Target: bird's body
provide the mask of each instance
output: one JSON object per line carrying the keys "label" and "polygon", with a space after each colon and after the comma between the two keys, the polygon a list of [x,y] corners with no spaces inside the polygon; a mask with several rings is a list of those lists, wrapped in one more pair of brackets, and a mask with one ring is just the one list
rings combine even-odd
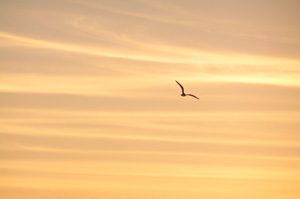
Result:
{"label": "bird's body", "polygon": [[181,96],[183,97],[187,96],[191,96],[197,99],[200,99],[196,96],[191,94],[185,94],[183,86],[177,81],[175,80],[177,84],[181,87],[182,92]]}

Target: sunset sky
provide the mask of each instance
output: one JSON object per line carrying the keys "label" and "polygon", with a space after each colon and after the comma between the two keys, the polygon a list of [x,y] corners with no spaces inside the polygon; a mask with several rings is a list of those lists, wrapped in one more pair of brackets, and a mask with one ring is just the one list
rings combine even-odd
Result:
{"label": "sunset sky", "polygon": [[[162,199],[300,199],[300,1],[295,0],[94,0],[0,0],[0,198],[11,199]],[[187,93],[192,93],[200,98],[180,97],[181,91],[175,80],[183,84]]]}

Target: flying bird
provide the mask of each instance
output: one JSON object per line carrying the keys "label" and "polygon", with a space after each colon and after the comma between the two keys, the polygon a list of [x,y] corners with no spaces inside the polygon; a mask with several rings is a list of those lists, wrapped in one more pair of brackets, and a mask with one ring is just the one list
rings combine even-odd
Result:
{"label": "flying bird", "polygon": [[175,80],[177,83],[181,88],[182,92],[181,96],[185,97],[186,96],[191,96],[197,99],[200,99],[196,96],[191,94],[186,94],[184,93],[184,89],[182,85],[177,81]]}

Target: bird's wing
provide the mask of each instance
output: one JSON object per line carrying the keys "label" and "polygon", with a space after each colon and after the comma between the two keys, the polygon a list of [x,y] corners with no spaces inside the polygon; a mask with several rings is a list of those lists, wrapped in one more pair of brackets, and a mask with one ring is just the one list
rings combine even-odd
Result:
{"label": "bird's wing", "polygon": [[184,93],[184,89],[182,85],[177,81],[175,80],[180,87],[181,87],[182,91],[183,95]]}
{"label": "bird's wing", "polygon": [[197,99],[200,99],[196,96],[191,94],[186,94],[187,96],[191,96]]}

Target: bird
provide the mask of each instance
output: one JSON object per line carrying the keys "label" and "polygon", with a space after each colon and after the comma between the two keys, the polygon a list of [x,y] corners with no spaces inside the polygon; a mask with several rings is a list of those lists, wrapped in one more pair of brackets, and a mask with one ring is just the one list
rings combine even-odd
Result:
{"label": "bird", "polygon": [[177,84],[181,87],[182,92],[181,96],[183,97],[187,96],[191,96],[199,100],[200,99],[196,96],[192,94],[186,94],[184,93],[184,89],[182,85],[177,81],[175,80]]}

